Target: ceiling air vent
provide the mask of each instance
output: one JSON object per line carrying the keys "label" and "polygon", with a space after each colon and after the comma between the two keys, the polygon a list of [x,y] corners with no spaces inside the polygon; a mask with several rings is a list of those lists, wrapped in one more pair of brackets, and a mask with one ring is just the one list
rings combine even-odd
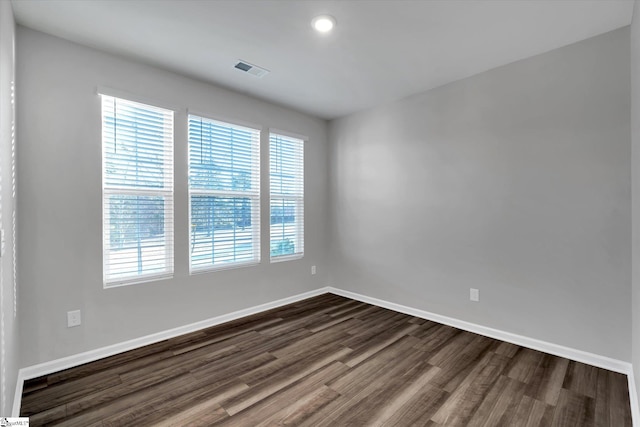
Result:
{"label": "ceiling air vent", "polygon": [[239,61],[235,66],[235,68],[247,73],[256,77],[261,78],[268,74],[270,72],[265,69],[255,65],[248,63],[244,61]]}

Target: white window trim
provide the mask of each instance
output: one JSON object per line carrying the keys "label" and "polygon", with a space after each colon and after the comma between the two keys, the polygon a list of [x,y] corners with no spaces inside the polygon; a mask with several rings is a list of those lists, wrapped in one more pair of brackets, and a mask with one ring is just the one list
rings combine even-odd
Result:
{"label": "white window trim", "polygon": [[[102,96],[102,95],[117,98],[124,100],[148,105],[154,107],[175,112],[174,113],[174,134],[175,132],[175,114],[184,109],[174,104],[152,97],[144,96],[124,90],[114,88],[106,86],[98,85],[96,91],[97,95]],[[174,142],[175,140],[175,134],[174,136]]]}
{"label": "white window trim", "polygon": [[304,252],[302,253],[290,255],[284,255],[275,257],[271,257],[270,262],[271,263],[277,263],[281,262],[298,260],[304,258]]}
{"label": "white window trim", "polygon": [[190,271],[190,275],[195,275],[209,273],[215,271],[242,269],[249,267],[257,266],[261,264],[260,260],[256,261],[243,261],[232,263],[226,264],[222,264],[218,266],[212,267],[200,268],[194,269]]}

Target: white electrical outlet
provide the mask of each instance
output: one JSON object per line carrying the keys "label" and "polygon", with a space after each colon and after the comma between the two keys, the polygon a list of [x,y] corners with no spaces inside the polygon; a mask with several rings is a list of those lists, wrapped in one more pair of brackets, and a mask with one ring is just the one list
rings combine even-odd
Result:
{"label": "white electrical outlet", "polygon": [[312,266],[311,267],[311,274],[314,275],[316,274],[316,266],[314,265]]}
{"label": "white electrical outlet", "polygon": [[81,311],[79,310],[74,310],[76,311],[71,311],[67,312],[67,324],[69,328],[72,327],[79,326],[81,323]]}
{"label": "white electrical outlet", "polygon": [[470,300],[473,301],[479,301],[479,290],[474,288],[470,288]]}

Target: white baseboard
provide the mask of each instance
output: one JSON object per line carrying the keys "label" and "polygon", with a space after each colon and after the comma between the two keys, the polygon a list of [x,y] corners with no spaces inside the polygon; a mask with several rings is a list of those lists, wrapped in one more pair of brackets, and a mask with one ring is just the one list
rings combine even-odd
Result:
{"label": "white baseboard", "polygon": [[639,405],[637,392],[635,378],[633,369],[632,368],[628,376],[629,396],[630,400],[633,425],[636,427],[640,427],[640,409]]}
{"label": "white baseboard", "polygon": [[628,375],[631,371],[631,364],[627,362],[547,342],[461,320],[379,299],[332,287],[329,287],[329,292],[342,296],[392,310],[454,327],[460,329],[511,343],[558,356]]}
{"label": "white baseboard", "polygon": [[19,415],[24,381],[94,361],[151,344],[182,335],[258,313],[316,296],[329,293],[329,288],[325,287],[311,291],[237,311],[179,327],[116,344],[96,349],[24,368],[19,370],[13,407],[13,417],[18,417]]}
{"label": "white baseboard", "polygon": [[630,363],[591,353],[527,337],[418,309],[367,296],[333,287],[324,287],[318,289],[212,318],[180,327],[138,338],[124,342],[20,369],[17,382],[12,416],[19,416],[22,392],[24,381],[46,375],[161,341],[258,313],[326,293],[330,293],[451,326],[460,329],[573,360],[628,375],[631,408],[634,426],[640,427],[640,413],[632,366]]}
{"label": "white baseboard", "polygon": [[23,389],[24,381],[21,370],[17,374],[17,382],[16,384],[11,417],[19,417],[22,393]]}

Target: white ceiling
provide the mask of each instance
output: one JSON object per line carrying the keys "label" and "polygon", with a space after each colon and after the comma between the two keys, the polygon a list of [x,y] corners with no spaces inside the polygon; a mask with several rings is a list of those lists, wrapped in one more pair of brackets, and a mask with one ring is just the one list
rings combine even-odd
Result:
{"label": "white ceiling", "polygon": [[[556,48],[630,24],[633,5],[631,0],[368,0],[316,1],[286,0],[83,0],[12,0],[14,12],[20,24],[95,48],[137,59],[199,79],[227,87],[328,119],[337,117],[445,84],[502,65]],[[337,28],[328,36],[322,36],[311,30],[310,21],[317,14],[332,14],[337,20]],[[239,58],[272,71],[268,76],[258,79],[232,68]]]}

